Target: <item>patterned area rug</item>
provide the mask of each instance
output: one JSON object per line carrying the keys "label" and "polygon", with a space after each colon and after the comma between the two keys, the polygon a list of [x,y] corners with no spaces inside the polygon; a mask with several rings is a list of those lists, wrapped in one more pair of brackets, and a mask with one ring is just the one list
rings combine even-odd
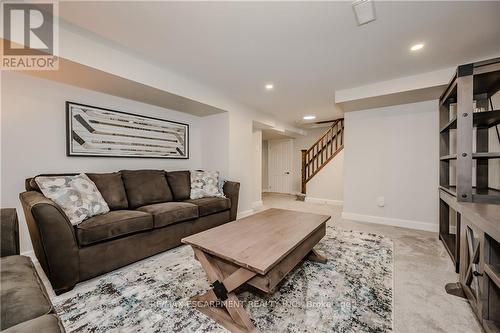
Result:
{"label": "patterned area rug", "polygon": [[[327,264],[304,261],[291,272],[273,295],[247,291],[239,294],[256,325],[263,332],[392,332],[393,288],[393,245],[391,240],[382,236],[351,231],[341,231],[329,226],[326,235],[316,247],[329,259]],[[74,332],[227,332],[224,328],[187,304],[190,298],[205,291],[209,286],[204,273],[198,262],[194,259],[192,249],[187,246],[182,246],[77,285],[75,289],[52,299],[67,331]]]}

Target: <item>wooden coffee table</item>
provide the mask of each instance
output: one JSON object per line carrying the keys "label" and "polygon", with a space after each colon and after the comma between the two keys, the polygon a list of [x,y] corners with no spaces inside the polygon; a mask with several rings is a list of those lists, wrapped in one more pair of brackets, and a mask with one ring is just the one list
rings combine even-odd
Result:
{"label": "wooden coffee table", "polygon": [[236,289],[246,283],[266,293],[271,293],[281,280],[304,258],[324,263],[326,259],[313,248],[324,236],[326,232],[326,223],[330,216],[278,209],[270,209],[242,219],[184,238],[182,242],[192,246],[195,257],[201,264],[211,284],[212,289],[200,296],[196,296],[191,299],[193,306],[219,323],[226,328],[233,332],[258,332],[235,293]]}

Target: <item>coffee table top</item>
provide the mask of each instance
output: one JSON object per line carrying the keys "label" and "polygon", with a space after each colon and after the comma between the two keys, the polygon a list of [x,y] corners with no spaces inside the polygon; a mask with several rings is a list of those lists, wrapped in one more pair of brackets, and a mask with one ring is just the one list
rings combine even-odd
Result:
{"label": "coffee table top", "polygon": [[309,236],[329,220],[331,216],[279,209],[269,209],[250,216],[183,238],[182,242],[198,248],[208,253],[239,265],[260,274],[266,274],[275,264],[279,262]]}

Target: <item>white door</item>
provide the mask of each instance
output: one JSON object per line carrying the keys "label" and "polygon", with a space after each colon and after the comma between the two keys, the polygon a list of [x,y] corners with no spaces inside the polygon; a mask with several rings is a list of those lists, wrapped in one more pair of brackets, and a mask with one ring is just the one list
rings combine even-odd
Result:
{"label": "white door", "polygon": [[269,185],[271,192],[286,193],[292,193],[292,173],[293,144],[293,140],[270,140],[268,147]]}

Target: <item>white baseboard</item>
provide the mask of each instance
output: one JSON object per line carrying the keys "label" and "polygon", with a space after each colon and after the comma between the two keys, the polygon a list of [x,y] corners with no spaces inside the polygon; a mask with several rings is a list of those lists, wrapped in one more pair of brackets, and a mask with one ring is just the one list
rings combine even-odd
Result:
{"label": "white baseboard", "polygon": [[237,213],[237,219],[243,218],[251,215],[255,213],[256,212],[252,209],[248,209],[250,210],[247,210]]}
{"label": "white baseboard", "polygon": [[317,198],[305,196],[305,202],[316,203],[326,204],[333,205],[343,205],[343,200],[339,200],[327,199]]}
{"label": "white baseboard", "polygon": [[26,251],[19,253],[24,256],[30,257],[33,262],[36,263],[38,262],[38,259],[37,259],[35,254],[33,250],[29,250],[31,251]]}
{"label": "white baseboard", "polygon": [[263,202],[264,201],[261,200],[253,202],[251,206],[252,206],[252,209],[258,208],[262,206],[263,206]]}
{"label": "white baseboard", "polygon": [[383,217],[366,215],[346,212],[342,212],[342,218],[345,219],[357,221],[370,223],[387,225],[405,228],[412,229],[421,230],[425,231],[438,232],[439,226],[437,223],[435,224],[427,222],[418,221],[401,219]]}

